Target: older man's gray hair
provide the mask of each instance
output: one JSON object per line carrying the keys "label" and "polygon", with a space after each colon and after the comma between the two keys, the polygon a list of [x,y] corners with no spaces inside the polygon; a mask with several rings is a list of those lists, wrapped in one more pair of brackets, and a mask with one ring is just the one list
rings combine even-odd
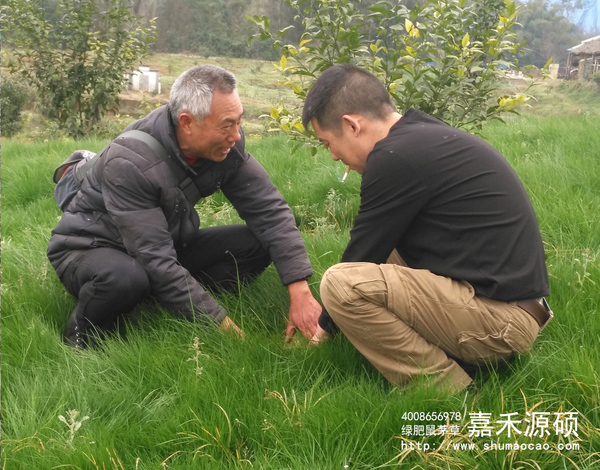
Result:
{"label": "older man's gray hair", "polygon": [[223,93],[230,93],[236,90],[237,85],[235,76],[230,72],[220,67],[206,64],[208,65],[198,65],[182,73],[175,81],[171,89],[169,102],[170,114],[176,127],[179,123],[179,116],[184,112],[189,112],[196,120],[200,122],[210,114],[212,100],[215,89]]}

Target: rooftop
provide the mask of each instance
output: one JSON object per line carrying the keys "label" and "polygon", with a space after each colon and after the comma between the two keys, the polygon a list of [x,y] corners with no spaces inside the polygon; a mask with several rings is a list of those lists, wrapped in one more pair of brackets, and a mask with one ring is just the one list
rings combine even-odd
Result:
{"label": "rooftop", "polygon": [[569,52],[576,54],[592,54],[596,53],[600,54],[600,36],[596,36],[591,38],[590,38],[583,41],[578,45],[568,49]]}

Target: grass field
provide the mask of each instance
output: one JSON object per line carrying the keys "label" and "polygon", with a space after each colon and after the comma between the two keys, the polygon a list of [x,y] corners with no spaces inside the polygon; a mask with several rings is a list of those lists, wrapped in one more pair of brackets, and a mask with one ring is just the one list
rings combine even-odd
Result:
{"label": "grass field", "polygon": [[[114,470],[259,468],[264,469],[337,469],[414,468],[425,469],[600,469],[600,152],[600,93],[588,86],[548,82],[540,91],[538,101],[522,116],[486,125],[483,135],[505,155],[524,181],[537,213],[546,250],[555,320],[545,329],[530,354],[519,357],[505,370],[482,371],[476,381],[477,389],[454,396],[441,396],[421,385],[404,393],[388,385],[342,335],[318,347],[309,347],[303,338],[283,344],[289,299],[273,268],[237,295],[222,295],[218,299],[247,334],[245,339],[177,320],[151,304],[139,309],[137,325],[129,329],[127,340],[107,340],[102,349],[78,354],[63,345],[59,339],[75,301],[64,290],[45,257],[47,240],[61,213],[53,201],[51,173],[75,148],[102,149],[106,140],[31,142],[28,135],[2,141],[1,246],[2,261],[1,470],[91,469]],[[291,156],[289,144],[281,137],[262,138],[250,134],[247,147],[262,162],[293,209],[316,273],[310,281],[316,295],[321,274],[341,257],[358,204],[359,176],[352,173],[344,186],[339,182],[344,169],[323,151],[313,157],[303,150]],[[290,99],[290,93],[278,86],[270,64],[229,59],[203,59],[187,56],[151,56],[149,65],[160,68],[166,88],[179,73],[195,63],[216,62],[236,72],[250,125],[259,132],[258,116],[276,102]],[[221,195],[214,195],[197,206],[204,225],[239,222],[237,214]],[[490,417],[491,436],[470,436],[475,414]],[[500,421],[514,412],[522,434],[509,438]],[[527,419],[540,418],[535,435],[527,435]],[[506,443],[519,444],[519,450],[506,449]],[[437,433],[446,424],[446,435]]]}
{"label": "grass field", "polygon": [[[600,320],[598,310],[600,302],[600,199],[600,117],[587,115],[564,118],[526,117],[486,126],[486,137],[507,156],[525,182],[539,218],[551,280],[551,303],[556,315],[529,355],[519,357],[508,370],[483,372],[476,382],[478,390],[444,397],[422,386],[401,393],[385,382],[343,336],[316,348],[299,338],[291,346],[283,343],[288,297],[272,268],[237,296],[220,296],[219,300],[247,333],[246,340],[174,319],[151,305],[139,310],[139,325],[129,331],[127,342],[109,339],[101,350],[77,354],[61,344],[60,335],[75,302],[61,286],[45,257],[46,242],[60,214],[52,199],[51,171],[75,148],[101,149],[103,141],[29,143],[2,141],[2,402],[1,441],[2,469],[188,469],[192,468],[337,469],[352,464],[351,468],[492,469],[592,469],[600,467]],[[340,258],[358,202],[359,175],[352,174],[344,186],[338,181],[344,169],[325,154],[289,153],[289,147],[283,138],[253,139],[247,146],[262,162],[294,210],[316,272],[311,281],[316,294],[323,270]],[[219,194],[198,206],[205,224],[236,222],[238,216]],[[488,413],[493,427],[491,437],[469,436],[472,414]],[[524,436],[528,411],[548,420],[549,435]],[[523,435],[497,434],[503,414],[517,413]],[[576,434],[554,428],[556,418],[569,411]],[[493,450],[489,443],[499,441],[534,447],[520,450]],[[447,436],[432,434],[431,426],[449,425]],[[458,448],[476,444],[479,449]]]}

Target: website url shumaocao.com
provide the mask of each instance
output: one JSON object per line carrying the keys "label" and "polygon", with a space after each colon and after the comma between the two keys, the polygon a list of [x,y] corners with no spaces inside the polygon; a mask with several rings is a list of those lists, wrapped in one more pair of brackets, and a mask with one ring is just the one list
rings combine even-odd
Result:
{"label": "website url shumaocao.com", "polygon": [[460,442],[453,442],[449,441],[438,445],[422,442],[401,442],[401,450],[416,449],[425,452],[440,450],[471,451],[492,451],[496,450],[519,451],[535,450],[548,451],[576,451],[580,449],[579,443],[562,443],[532,442],[528,443],[510,442],[495,442],[491,441],[482,443]]}
{"label": "website url shumaocao.com", "polygon": [[[578,411],[525,411],[524,415],[517,412],[504,412],[495,417],[493,413],[477,411],[468,413],[468,422],[464,423],[459,419],[463,416],[458,412],[445,417],[446,424],[427,422],[430,415],[433,421],[440,420],[440,413],[429,414],[417,412],[406,413],[402,418],[411,423],[401,425],[402,449],[418,449],[425,452],[438,450],[475,451],[561,451],[579,451],[579,443],[570,441],[579,438],[578,427]],[[404,436],[420,438],[424,436],[447,436],[440,444],[413,441]],[[552,436],[558,436],[557,442],[548,442]],[[425,424],[415,424],[414,422],[424,420]],[[456,418],[459,422],[449,422]],[[562,439],[571,438],[566,442]],[[532,441],[535,437],[540,440]]]}

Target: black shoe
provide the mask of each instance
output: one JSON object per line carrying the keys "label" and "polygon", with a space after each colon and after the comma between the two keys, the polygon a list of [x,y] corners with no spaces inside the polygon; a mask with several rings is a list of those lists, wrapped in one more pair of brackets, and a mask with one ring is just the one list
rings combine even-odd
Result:
{"label": "black shoe", "polygon": [[63,337],[63,340],[65,344],[76,349],[88,349],[88,338],[86,332],[85,323],[84,319],[79,316],[76,308],[72,313],[67,324]]}

